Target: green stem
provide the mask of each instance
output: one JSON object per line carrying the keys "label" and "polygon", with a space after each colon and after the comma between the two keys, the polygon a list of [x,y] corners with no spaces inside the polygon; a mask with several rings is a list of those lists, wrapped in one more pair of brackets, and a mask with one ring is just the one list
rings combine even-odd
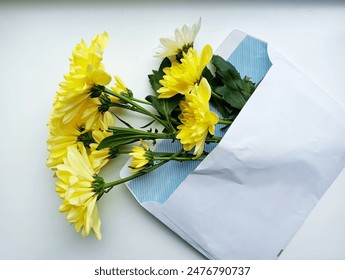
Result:
{"label": "green stem", "polygon": [[200,158],[199,156],[199,158],[183,157],[171,157],[167,156],[169,157],[155,157],[152,159],[157,160],[167,160],[184,161],[199,160],[201,161],[205,158]]}
{"label": "green stem", "polygon": [[206,141],[204,142],[209,143],[219,143],[221,141],[222,137],[217,136],[213,136],[210,138],[206,138]]}
{"label": "green stem", "polygon": [[[171,130],[171,128],[167,122],[163,120],[158,116],[152,113],[148,110],[136,103],[134,100],[138,100],[136,99],[127,97],[123,95],[115,93],[115,92],[105,87],[103,91],[104,92],[108,94],[116,97],[124,101],[128,104],[130,104],[134,107],[122,106],[118,106],[120,107],[141,113],[142,113],[149,116],[164,126],[166,129]],[[115,106],[115,105],[116,104],[112,105]]]}
{"label": "green stem", "polygon": [[233,121],[228,119],[220,118],[219,119],[219,120],[217,124],[225,124],[229,125],[233,123]]}
{"label": "green stem", "polygon": [[138,140],[143,139],[152,139],[150,140],[157,139],[176,139],[176,135],[172,133],[156,132],[148,132],[150,131],[141,130],[133,128],[117,127],[109,126],[107,131],[113,132],[113,134],[118,136],[118,138],[127,138],[125,137],[133,138],[137,138]]}
{"label": "green stem", "polygon": [[150,102],[143,100],[132,97],[131,99],[136,102],[147,105],[152,105]]}
{"label": "green stem", "polygon": [[214,97],[214,98],[219,100],[223,100],[223,98],[217,93],[212,90],[211,93],[212,97]]}
{"label": "green stem", "polygon": [[[192,159],[191,157],[187,158],[189,157],[181,158],[183,157],[178,158],[174,158],[172,157],[176,154],[175,153],[163,152],[152,151],[153,157],[154,155],[154,160],[165,160],[169,159],[176,160],[174,159],[180,160],[180,159],[184,160],[188,160]],[[132,150],[124,149],[123,150],[119,150],[119,154],[128,154],[132,152]],[[189,154],[187,154],[191,156],[193,155]]]}
{"label": "green stem", "polygon": [[[103,188],[105,193],[109,192],[114,186],[121,184],[126,182],[140,177],[146,174],[151,172],[156,169],[168,162],[170,160],[162,160],[162,161],[148,168],[141,170],[140,170],[136,173],[132,175],[112,182],[106,183],[104,184]],[[175,157],[181,154],[184,150],[182,149],[172,155]]]}
{"label": "green stem", "polygon": [[[200,160],[200,161],[204,159],[204,157],[195,158],[193,154],[187,153],[186,155],[182,157],[178,157],[177,158],[176,153],[167,152],[151,151],[152,152],[153,160],[155,161],[170,160],[181,161]],[[121,149],[117,152],[120,154],[127,154],[127,155],[132,152],[132,150],[126,149]]]}
{"label": "green stem", "polygon": [[121,154],[128,154],[132,152],[132,150],[119,150],[118,153]]}
{"label": "green stem", "polygon": [[[124,178],[111,182],[105,184],[104,186],[105,192],[109,192],[114,186],[121,184],[139,177],[147,173],[139,172],[129,176],[128,176]],[[162,162],[156,165],[152,166],[152,171],[160,166],[164,162]],[[156,168],[153,168],[154,167]]]}

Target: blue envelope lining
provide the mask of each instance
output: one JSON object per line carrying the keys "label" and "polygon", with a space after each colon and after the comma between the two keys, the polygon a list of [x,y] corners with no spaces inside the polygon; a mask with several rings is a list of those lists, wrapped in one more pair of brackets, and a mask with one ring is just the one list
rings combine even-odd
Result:
{"label": "blue envelope lining", "polygon": [[267,52],[267,43],[247,35],[244,39],[228,59],[229,62],[232,63],[241,75],[250,77],[253,82],[256,83],[260,82],[266,74],[272,65]]}
{"label": "blue envelope lining", "polygon": [[[156,202],[163,204],[177,188],[188,175],[199,165],[200,161],[194,161],[182,162],[171,161],[165,164],[156,170],[135,180],[129,182],[128,187],[140,203],[149,202]],[[269,59],[267,52],[267,43],[254,38],[250,36],[246,36],[243,40],[227,60],[234,65],[242,76],[246,75],[250,77],[253,82],[258,83],[265,76],[272,64]],[[169,140],[162,140],[157,146],[156,151],[176,152],[182,148],[181,144],[177,141],[173,142]],[[211,152],[216,146],[216,144],[209,144],[204,147],[207,152]],[[225,133],[219,129],[222,127],[218,125],[216,131],[216,135],[220,136]]]}

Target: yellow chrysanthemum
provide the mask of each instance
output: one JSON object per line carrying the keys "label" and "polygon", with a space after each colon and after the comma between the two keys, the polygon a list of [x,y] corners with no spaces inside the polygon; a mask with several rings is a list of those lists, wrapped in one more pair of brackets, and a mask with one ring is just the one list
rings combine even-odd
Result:
{"label": "yellow chrysanthemum", "polygon": [[179,131],[176,137],[183,144],[184,150],[189,151],[195,147],[193,154],[199,157],[203,152],[205,141],[208,133],[214,135],[215,125],[219,121],[217,114],[209,110],[209,102],[211,95],[211,89],[206,79],[203,77],[199,85],[195,85],[191,93],[185,95],[185,99],[180,102],[181,113],[179,118],[182,124],[177,127]]}
{"label": "yellow chrysanthemum", "polygon": [[90,154],[89,158],[95,172],[98,173],[109,161],[111,157],[110,151],[112,151],[108,148],[106,148],[99,150],[97,150],[97,146],[99,145],[94,143],[90,145],[91,154]]}
{"label": "yellow chrysanthemum", "polygon": [[90,96],[91,90],[94,85],[106,85],[111,81],[111,77],[104,71],[104,67],[102,63],[103,52],[108,42],[108,35],[105,31],[104,33],[95,37],[89,46],[82,40],[73,51],[70,60],[70,72],[64,76],[65,80],[60,84],[60,88],[56,95],[54,103],[54,111],[62,116],[62,123],[65,124],[73,120],[76,116],[84,118],[85,122],[87,122],[86,118],[89,114],[82,113],[90,107],[95,107],[95,103]]}
{"label": "yellow chrysanthemum", "polygon": [[63,163],[63,159],[65,158],[67,153],[67,149],[69,146],[77,144],[78,140],[83,133],[85,137],[88,132],[84,130],[82,123],[77,121],[75,122],[71,122],[67,124],[63,124],[61,118],[57,117],[55,118],[51,118],[48,125],[50,132],[47,142],[47,147],[49,154],[47,161],[47,166],[52,169],[56,169],[56,165]]}
{"label": "yellow chrysanthemum", "polygon": [[180,29],[175,29],[175,39],[169,38],[161,38],[160,41],[161,45],[155,55],[157,57],[163,58],[168,57],[181,55],[183,52],[187,52],[190,47],[193,47],[194,41],[200,29],[201,23],[201,19],[191,27],[185,25]]}
{"label": "yellow chrysanthemum", "polygon": [[130,163],[131,172],[135,172],[140,170],[144,168],[144,167],[152,162],[152,157],[149,152],[150,151],[148,145],[142,140],[141,139],[141,143],[143,147],[138,146],[134,146],[131,153],[129,153],[129,156],[132,156],[133,159],[132,160],[131,165]]}
{"label": "yellow chrysanthemum", "polygon": [[183,59],[181,59],[181,63],[177,62],[172,63],[171,67],[167,67],[163,69],[165,74],[160,82],[162,86],[157,92],[159,93],[159,98],[169,98],[179,93],[182,94],[186,94],[190,92],[196,83],[198,83],[201,77],[203,71],[206,66],[210,61],[212,57],[212,49],[210,45],[206,45],[199,56],[196,50],[191,49],[183,55]]}
{"label": "yellow chrysanthemum", "polygon": [[120,78],[121,77],[115,76],[114,75],[115,81],[115,86],[110,88],[116,93],[119,94],[123,93],[127,93],[128,91],[127,87],[126,86]]}
{"label": "yellow chrysanthemum", "polygon": [[111,154],[111,150],[109,148],[105,148],[100,150],[96,150],[100,142],[105,138],[113,134],[107,130],[109,126],[113,126],[114,124],[114,119],[111,113],[107,111],[104,115],[103,119],[100,123],[99,121],[98,129],[93,130],[92,133],[93,138],[95,141],[95,143],[90,144],[90,149],[91,153],[89,157],[92,166],[94,171],[97,173],[101,170],[102,167],[106,165],[112,156]]}
{"label": "yellow chrysanthemum", "polygon": [[97,194],[93,185],[95,178],[95,173],[88,158],[88,157],[85,147],[81,144],[78,145],[73,145],[68,147],[67,157],[64,159],[64,163],[57,166],[56,176],[58,177],[56,192],[59,194],[63,201],[59,209],[59,211],[66,214],[67,221],[75,224],[75,229],[78,233],[82,229],[82,236],[87,237],[92,229],[97,239],[101,239],[101,223],[96,202],[97,200]]}
{"label": "yellow chrysanthemum", "polygon": [[[129,90],[124,83],[119,77],[115,75],[114,77],[115,81],[115,84],[112,88],[111,86],[111,90],[118,94],[128,94],[129,92]],[[117,103],[121,103],[121,100],[115,96],[109,95],[108,96],[112,102]]]}
{"label": "yellow chrysanthemum", "polygon": [[81,108],[81,116],[78,118],[86,124],[84,125],[86,130],[91,130],[95,123],[102,121],[104,114],[108,112],[109,107],[107,105],[105,111],[105,112],[99,109],[102,105],[100,98],[103,98],[103,96],[99,98],[90,98]]}
{"label": "yellow chrysanthemum", "polygon": [[[63,160],[66,156],[68,147],[80,142],[91,149],[91,155],[93,151],[92,162],[97,173],[103,165],[104,166],[108,160],[100,161],[101,154],[106,152],[105,151],[99,152],[101,151],[94,152],[96,148],[102,139],[112,134],[106,131],[108,127],[114,125],[114,119],[110,112],[106,112],[100,116],[102,118],[96,121],[91,128],[86,128],[86,125],[81,119],[73,121],[67,124],[63,124],[60,117],[51,118],[48,125],[50,132],[47,142],[49,154],[47,162],[47,166],[55,171],[57,165],[63,163]],[[108,153],[109,155],[109,148]]]}

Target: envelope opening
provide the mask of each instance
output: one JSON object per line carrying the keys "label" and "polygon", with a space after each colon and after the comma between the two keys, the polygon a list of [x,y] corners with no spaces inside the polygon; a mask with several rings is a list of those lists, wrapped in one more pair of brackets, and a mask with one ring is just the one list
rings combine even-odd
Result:
{"label": "envelope opening", "polygon": [[[272,64],[268,56],[267,49],[267,43],[254,38],[239,31],[234,31],[226,38],[219,48],[225,59],[234,65],[239,71],[242,76],[248,76],[256,83],[260,82],[269,70]],[[157,202],[163,204],[178,187],[188,175],[196,169],[200,162],[198,161],[192,161],[181,164],[177,162],[169,162],[158,170],[151,172],[148,176],[144,176],[138,179],[129,182],[128,187],[140,203],[151,202]],[[168,140],[163,140],[157,144],[156,151],[164,150],[162,151],[176,152],[182,147],[178,142],[172,143]],[[214,144],[208,144],[204,147],[207,152],[211,152],[217,146]],[[221,131],[218,124],[216,131],[216,135],[223,136],[225,132]],[[234,49],[233,53],[228,52],[230,46],[230,51]],[[214,53],[218,54],[218,50]]]}
{"label": "envelope opening", "polygon": [[[267,43],[263,42],[238,31],[229,35],[220,48],[223,57],[228,59],[242,74],[251,77],[254,82],[262,81],[218,146],[209,146],[211,152],[205,161],[182,164],[170,162],[160,171],[130,182],[128,186],[138,201],[152,213],[209,258],[222,259],[276,259],[288,244],[321,197],[345,165],[345,123],[345,110],[283,58],[268,47]],[[174,151],[180,148],[177,142],[173,144],[169,141],[162,141],[157,148],[161,145],[166,151],[169,147]],[[227,49],[233,51],[231,55],[226,54]]]}

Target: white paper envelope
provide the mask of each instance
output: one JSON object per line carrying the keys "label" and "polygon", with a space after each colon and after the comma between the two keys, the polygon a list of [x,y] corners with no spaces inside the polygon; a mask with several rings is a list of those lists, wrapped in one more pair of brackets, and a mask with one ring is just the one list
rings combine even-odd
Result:
{"label": "white paper envelope", "polygon": [[[183,169],[184,163],[161,171],[157,174],[150,174],[127,185],[133,194],[144,207],[207,257],[211,259],[277,259],[278,255],[288,244],[322,196],[345,166],[345,109],[324,92],[290,63],[271,48],[268,43],[267,48],[269,61],[263,62],[268,71],[256,90],[218,145],[210,148],[212,152],[195,169],[192,165],[180,173],[191,173],[186,177],[178,177],[175,167]],[[250,37],[239,31],[233,31],[216,52],[227,60],[234,51],[242,47],[241,43]],[[250,57],[244,52],[235,59],[254,61],[258,59],[252,52]],[[177,186],[172,190],[166,191],[165,187],[175,177]],[[121,177],[126,176],[127,167],[121,171]],[[239,65],[238,69],[243,75],[246,70]],[[255,71],[251,71],[251,76],[256,76]]]}

